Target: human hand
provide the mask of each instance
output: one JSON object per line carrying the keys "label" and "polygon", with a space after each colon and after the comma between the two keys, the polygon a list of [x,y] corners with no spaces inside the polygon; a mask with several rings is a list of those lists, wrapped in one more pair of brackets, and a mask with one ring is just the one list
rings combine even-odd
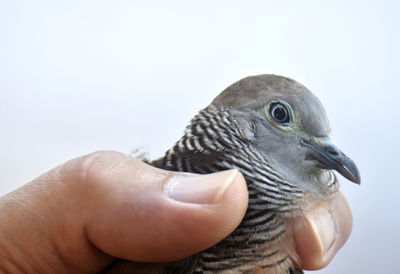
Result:
{"label": "human hand", "polygon": [[[157,263],[177,260],[191,255],[214,245],[232,232],[239,224],[245,213],[247,206],[247,187],[241,174],[234,170],[207,175],[198,175],[166,171],[154,168],[123,154],[112,152],[97,152],[70,161],[57,167],[18,189],[0,198],[0,270],[13,273],[96,273],[107,267],[116,257],[137,262],[150,262]],[[295,230],[293,234],[299,256],[302,262],[299,267],[306,269],[318,269],[328,264],[350,234],[352,223],[351,212],[342,194],[326,208],[310,212],[305,218],[299,218],[294,221]]]}

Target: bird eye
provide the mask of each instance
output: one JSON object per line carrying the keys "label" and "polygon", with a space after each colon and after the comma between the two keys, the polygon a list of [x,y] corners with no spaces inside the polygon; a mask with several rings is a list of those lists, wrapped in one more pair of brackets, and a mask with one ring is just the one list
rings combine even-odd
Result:
{"label": "bird eye", "polygon": [[275,102],[277,103],[273,103],[270,105],[269,112],[272,118],[279,123],[287,123],[290,121],[290,117],[289,113],[287,109],[283,104],[279,103]]}

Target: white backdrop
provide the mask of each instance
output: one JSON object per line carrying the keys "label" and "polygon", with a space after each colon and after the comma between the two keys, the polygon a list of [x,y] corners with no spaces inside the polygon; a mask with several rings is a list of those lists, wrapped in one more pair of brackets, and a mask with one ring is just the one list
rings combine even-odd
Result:
{"label": "white backdrop", "polygon": [[362,177],[362,186],[356,186],[343,179],[343,189],[353,210],[354,226],[352,236],[331,264],[319,273],[400,273],[398,249],[400,245],[399,195],[400,187],[395,175],[398,170],[399,146],[397,141],[399,135],[398,80],[400,56],[398,1],[321,1],[317,0],[293,1],[94,1],[12,1],[0,0],[0,194],[4,194],[68,159],[96,150],[109,149],[127,152],[141,145],[148,146],[151,157],[158,157],[180,137],[186,124],[196,112],[207,105],[223,88],[245,76],[263,73],[281,74],[296,79],[317,94],[325,106],[331,121],[335,141],[359,166]]}

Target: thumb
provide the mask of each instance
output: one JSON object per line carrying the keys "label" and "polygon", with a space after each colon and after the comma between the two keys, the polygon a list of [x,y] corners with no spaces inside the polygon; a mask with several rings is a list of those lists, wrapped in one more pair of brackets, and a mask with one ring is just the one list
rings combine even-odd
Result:
{"label": "thumb", "polygon": [[2,245],[0,252],[0,270],[12,273],[20,271],[28,273],[96,273],[111,263],[114,257],[140,262],[159,262],[170,261],[189,256],[213,245],[231,233],[239,224],[247,208],[247,190],[245,182],[241,174],[235,170],[206,175],[173,172],[157,169],[118,152],[97,152],[70,161],[57,167],[18,189],[0,198],[0,241]]}
{"label": "thumb", "polygon": [[131,261],[152,262],[159,262],[175,260],[194,254],[215,244],[227,236],[238,226],[246,211],[248,200],[247,188],[243,177],[238,171],[234,170],[205,175],[171,172],[154,168],[120,153],[102,152],[91,156],[84,160],[87,167],[85,178],[85,183],[92,186],[87,198],[90,203],[90,213],[85,224],[88,239],[92,244],[105,253],[115,257],[123,258]]}

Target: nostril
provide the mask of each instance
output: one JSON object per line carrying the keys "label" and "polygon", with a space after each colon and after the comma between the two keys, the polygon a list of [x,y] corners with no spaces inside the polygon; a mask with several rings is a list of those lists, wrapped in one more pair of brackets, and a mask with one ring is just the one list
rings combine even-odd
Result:
{"label": "nostril", "polygon": [[327,152],[333,156],[338,156],[339,154],[339,153],[336,149],[329,147],[326,149]]}

